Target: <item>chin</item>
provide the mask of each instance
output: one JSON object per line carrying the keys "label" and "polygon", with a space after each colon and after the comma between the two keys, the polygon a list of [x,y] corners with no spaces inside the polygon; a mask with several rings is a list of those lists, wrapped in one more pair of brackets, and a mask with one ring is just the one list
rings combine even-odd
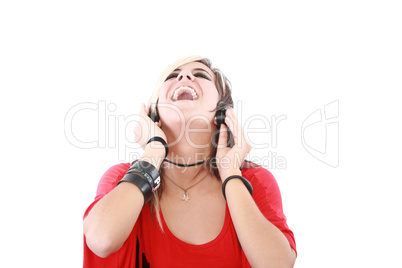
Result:
{"label": "chin", "polygon": [[210,112],[206,111],[201,112],[197,109],[192,109],[187,111],[181,110],[179,112],[170,110],[168,111],[164,109],[159,109],[160,118],[162,122],[162,125],[167,127],[171,129],[181,126],[189,127],[193,129],[199,128],[202,129],[208,129],[208,125],[213,124],[214,114]]}

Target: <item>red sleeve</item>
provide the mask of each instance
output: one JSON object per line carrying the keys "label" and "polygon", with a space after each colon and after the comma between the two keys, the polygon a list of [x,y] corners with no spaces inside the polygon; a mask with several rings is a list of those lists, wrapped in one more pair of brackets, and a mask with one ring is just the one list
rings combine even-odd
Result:
{"label": "red sleeve", "polygon": [[286,218],[283,212],[281,194],[277,183],[273,175],[269,171],[264,168],[260,167],[251,168],[242,170],[243,176],[249,180],[253,187],[253,198],[263,215],[283,233],[288,240],[291,247],[296,251],[296,245],[293,232],[289,228],[286,222]]}
{"label": "red sleeve", "polygon": [[98,184],[97,191],[94,202],[88,207],[84,214],[84,219],[96,203],[102,198],[116,187],[117,182],[121,180],[127,171],[131,164],[127,163],[122,163],[113,166],[107,170],[101,178]]}
{"label": "red sleeve", "polygon": [[[101,267],[110,268],[118,268],[122,267],[126,268],[134,266],[135,259],[137,248],[136,238],[137,234],[137,224],[129,236],[129,237],[120,249],[114,253],[105,258],[101,258],[94,254],[88,247],[86,243],[86,239],[84,234],[84,261],[83,268],[97,268]],[[84,218],[86,217],[97,202],[116,187],[117,182],[124,176],[130,166],[129,162],[115,165],[108,169],[102,177],[98,185],[96,196],[94,201],[84,213]]]}
{"label": "red sleeve", "polygon": [[116,184],[123,178],[130,166],[130,164],[128,163],[122,163],[113,166],[106,171],[102,177],[98,185],[97,191],[95,199],[96,200],[100,199],[116,187]]}

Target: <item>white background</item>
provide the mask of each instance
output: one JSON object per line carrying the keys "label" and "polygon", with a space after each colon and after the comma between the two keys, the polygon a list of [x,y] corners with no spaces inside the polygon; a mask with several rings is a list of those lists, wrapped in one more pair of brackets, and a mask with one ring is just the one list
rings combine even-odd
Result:
{"label": "white background", "polygon": [[[102,120],[109,132],[98,133],[98,110],[87,110],[75,115],[71,128],[80,141],[98,140],[98,134],[108,139],[103,146],[91,149],[76,148],[65,136],[65,117],[76,104],[88,103],[112,105],[106,112],[111,121],[137,114],[141,102],[147,102],[160,72],[175,59],[194,54],[209,57],[231,79],[236,104],[240,103],[243,122],[254,115],[287,117],[277,125],[277,146],[253,151],[251,155],[263,157],[270,151],[286,160],[286,168],[280,169],[271,162],[269,167],[280,185],[285,213],[296,238],[298,255],[295,267],[400,267],[401,211],[400,163],[401,157],[400,98],[396,95],[401,89],[402,54],[401,25],[401,10],[396,1],[284,1],[279,3],[258,1],[183,1],[113,1],[3,1],[0,5],[1,171],[2,177],[1,190],[0,267],[82,267],[82,217],[86,207],[93,201],[98,181],[105,170],[116,163],[129,161],[118,156],[122,149],[112,145],[132,139],[132,122],[116,127]],[[332,167],[311,156],[303,146],[301,136],[303,122],[309,115],[333,101],[339,101],[339,116],[333,120],[339,124],[339,165]],[[316,148],[325,145],[325,125],[310,132],[310,145]],[[270,142],[271,133],[254,135],[254,143]]]}

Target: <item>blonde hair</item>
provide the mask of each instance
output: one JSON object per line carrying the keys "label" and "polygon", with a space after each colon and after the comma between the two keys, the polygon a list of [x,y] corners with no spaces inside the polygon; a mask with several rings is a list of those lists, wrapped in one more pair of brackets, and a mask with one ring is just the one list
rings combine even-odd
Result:
{"label": "blonde hair", "polygon": [[[231,94],[231,86],[229,81],[223,73],[217,68],[213,67],[211,61],[207,58],[196,56],[190,56],[179,59],[167,67],[160,76],[156,84],[156,87],[148,103],[153,113],[157,113],[157,106],[159,98],[159,89],[169,75],[177,68],[188,63],[195,62],[199,62],[207,66],[216,76],[215,84],[219,95],[219,101],[215,110],[221,109],[224,107],[229,107],[233,108],[233,102]],[[164,187],[163,178],[161,181],[161,186],[154,193],[150,206],[152,211],[154,211],[160,227],[163,230],[160,214],[160,200]],[[205,163],[210,169],[211,174],[215,175],[220,180],[219,172],[215,162],[216,148],[218,139],[218,135],[214,135],[212,144],[214,145],[210,155]],[[162,179],[163,176],[163,163],[160,171]]]}

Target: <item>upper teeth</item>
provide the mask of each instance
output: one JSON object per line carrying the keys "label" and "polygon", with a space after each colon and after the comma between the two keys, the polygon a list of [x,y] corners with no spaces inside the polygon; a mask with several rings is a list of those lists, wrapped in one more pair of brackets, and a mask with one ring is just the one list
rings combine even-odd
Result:
{"label": "upper teeth", "polygon": [[178,97],[182,91],[189,91],[192,95],[193,96],[193,100],[194,100],[198,98],[198,96],[195,91],[195,90],[191,88],[186,86],[183,86],[175,90],[173,97],[174,102],[175,101],[179,98]]}

